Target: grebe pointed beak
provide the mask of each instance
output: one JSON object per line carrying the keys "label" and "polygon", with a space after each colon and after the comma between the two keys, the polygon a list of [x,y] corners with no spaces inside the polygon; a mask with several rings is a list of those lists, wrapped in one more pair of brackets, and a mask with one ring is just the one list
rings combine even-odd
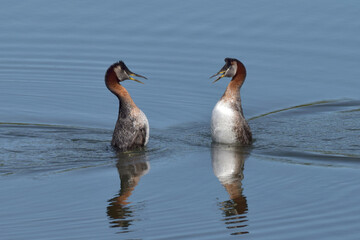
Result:
{"label": "grebe pointed beak", "polygon": [[132,77],[129,77],[129,80],[132,80],[142,84],[145,84],[139,80]]}
{"label": "grebe pointed beak", "polygon": [[139,80],[132,77],[130,76],[135,76],[140,77],[146,79],[148,79],[146,77],[135,73],[129,71],[129,72],[128,76],[129,74],[129,79],[135,81],[139,83],[144,84],[143,82]]}
{"label": "grebe pointed beak", "polygon": [[227,72],[225,70],[221,69],[219,72],[211,76],[210,78],[212,78],[220,74],[221,74],[217,79],[212,82],[213,83],[217,82],[219,80],[225,76],[225,72]]}
{"label": "grebe pointed beak", "polygon": [[226,71],[222,71],[220,70],[219,72],[211,76],[210,78],[212,78],[220,74],[224,74],[225,72]]}
{"label": "grebe pointed beak", "polygon": [[225,74],[222,74],[222,75],[217,78],[217,79],[212,82],[213,83],[217,82],[219,80],[225,76]]}
{"label": "grebe pointed beak", "polygon": [[131,76],[135,76],[140,77],[146,79],[148,79],[146,77],[132,72],[131,71],[129,75]]}
{"label": "grebe pointed beak", "polygon": [[226,63],[220,70],[219,72],[211,76],[210,78],[214,77],[220,74],[221,74],[217,79],[212,82],[213,83],[217,82],[219,80],[224,77],[226,73],[229,68],[230,67],[228,63]]}

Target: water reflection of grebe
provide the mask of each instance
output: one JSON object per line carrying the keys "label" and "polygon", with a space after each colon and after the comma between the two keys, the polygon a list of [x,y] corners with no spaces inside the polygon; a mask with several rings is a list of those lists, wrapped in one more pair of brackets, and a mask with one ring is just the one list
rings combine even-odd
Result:
{"label": "water reflection of grebe", "polygon": [[134,220],[134,208],[128,200],[135,188],[138,184],[141,177],[148,173],[150,169],[149,163],[146,159],[145,152],[135,152],[131,153],[118,153],[118,158],[117,167],[121,183],[120,184],[120,190],[118,194],[113,198],[109,200],[109,204],[107,208],[107,214],[110,219],[110,227],[121,227],[123,231],[128,231],[128,227],[131,225]]}
{"label": "water reflection of grebe", "polygon": [[[243,147],[226,145],[213,143],[212,146],[212,164],[214,173],[229,194],[230,200],[225,201],[220,203],[222,209],[225,217],[225,223],[228,229],[237,229],[247,227],[246,221],[247,223],[246,214],[248,210],[246,197],[243,195],[242,180],[244,177],[243,172],[245,159],[246,159],[249,153],[249,149]],[[233,235],[249,233],[246,231],[237,231],[231,234]]]}

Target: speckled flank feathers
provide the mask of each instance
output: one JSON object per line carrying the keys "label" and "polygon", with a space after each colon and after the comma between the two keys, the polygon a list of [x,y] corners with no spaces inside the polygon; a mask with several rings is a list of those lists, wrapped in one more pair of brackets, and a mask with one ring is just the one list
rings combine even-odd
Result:
{"label": "speckled flank feathers", "polygon": [[122,61],[121,61],[110,66],[105,75],[105,83],[107,87],[119,100],[119,110],[118,117],[113,134],[111,144],[120,150],[125,151],[144,146],[148,143],[149,137],[149,124],[146,116],[136,105],[128,92],[120,83],[121,82],[128,79],[140,82],[136,79],[129,76],[139,76],[145,78],[130,71]]}

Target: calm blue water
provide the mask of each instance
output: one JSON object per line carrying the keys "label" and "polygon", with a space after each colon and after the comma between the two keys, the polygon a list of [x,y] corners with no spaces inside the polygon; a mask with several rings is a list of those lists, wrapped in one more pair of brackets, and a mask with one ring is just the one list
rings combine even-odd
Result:
{"label": "calm blue water", "polygon": [[[360,210],[358,203],[360,199],[360,117],[359,80],[360,4],[356,1],[296,1],[265,1],[173,2],[159,0],[150,2],[142,1],[82,1],[62,2],[36,1],[15,3],[4,0],[0,12],[0,239],[288,239],[359,239]],[[224,79],[212,85],[209,77],[223,66],[225,57],[236,57],[245,64],[248,74],[241,92],[244,111],[256,139],[252,147],[236,149],[211,144],[209,124],[212,109],[223,93],[230,79]],[[123,83],[136,103],[148,117],[151,128],[149,145],[145,151],[118,154],[109,146],[117,114],[118,101],[104,86],[104,74],[109,65],[123,59],[131,70],[148,78],[143,86],[132,81]]]}

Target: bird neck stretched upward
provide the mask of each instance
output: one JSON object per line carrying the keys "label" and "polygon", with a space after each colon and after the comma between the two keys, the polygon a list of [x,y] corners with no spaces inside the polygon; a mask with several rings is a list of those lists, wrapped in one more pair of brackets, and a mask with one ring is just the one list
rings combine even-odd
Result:
{"label": "bird neck stretched upward", "polygon": [[240,89],[244,82],[245,81],[246,73],[237,73],[232,79],[228,85],[224,94],[222,98],[225,99],[241,100],[240,99]]}
{"label": "bird neck stretched upward", "polygon": [[105,83],[108,89],[119,99],[120,103],[120,108],[125,107],[133,108],[137,108],[136,104],[135,104],[127,90],[118,82],[118,79],[115,72],[113,71],[108,71],[106,74],[105,79]]}

